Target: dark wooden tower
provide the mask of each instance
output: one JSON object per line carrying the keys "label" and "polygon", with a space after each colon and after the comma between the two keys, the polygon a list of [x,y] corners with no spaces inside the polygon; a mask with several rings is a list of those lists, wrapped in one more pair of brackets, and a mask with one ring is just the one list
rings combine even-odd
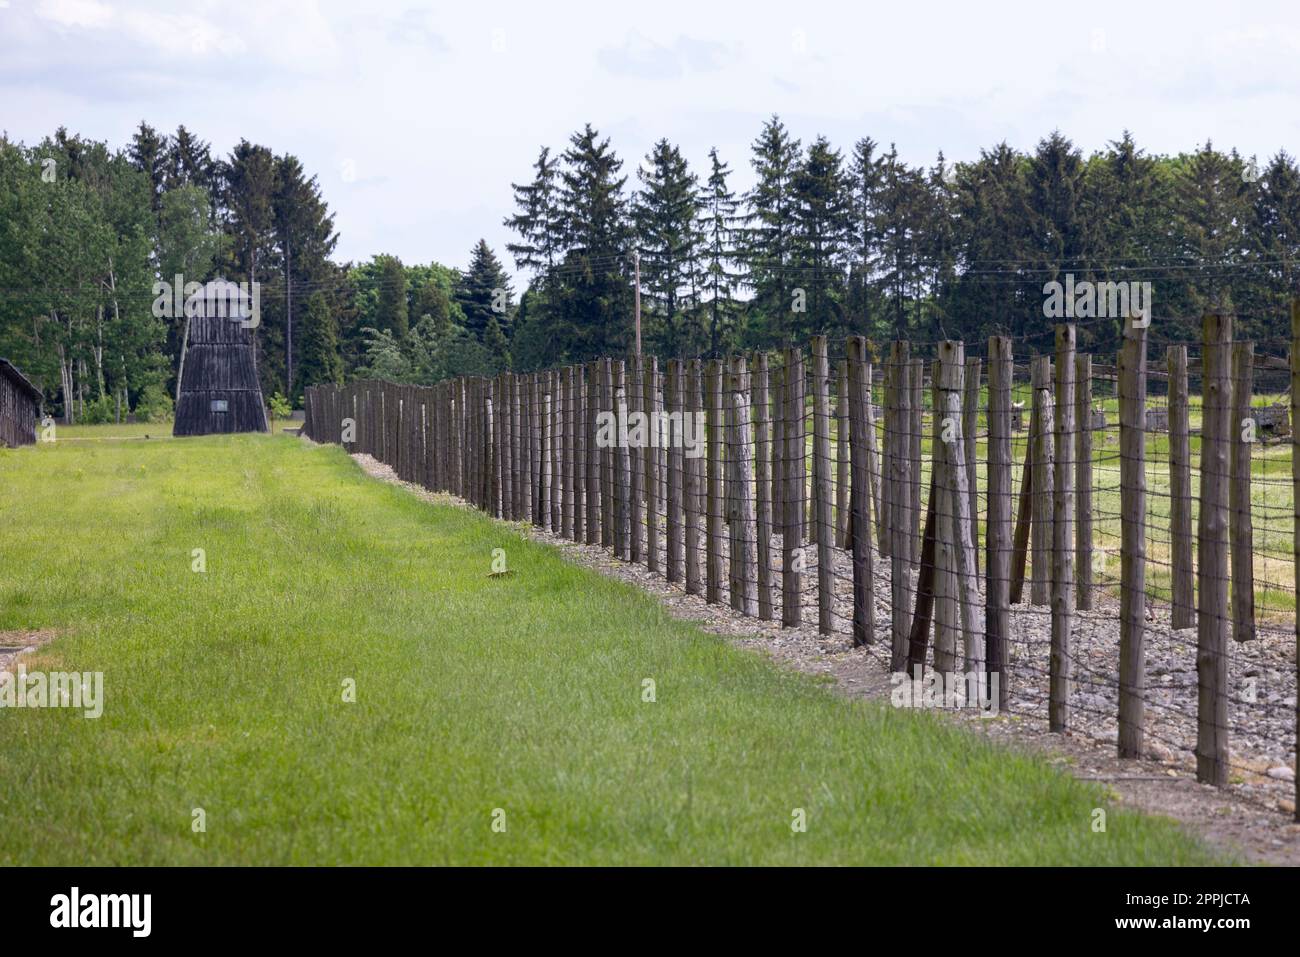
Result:
{"label": "dark wooden tower", "polygon": [[187,344],[183,353],[173,436],[269,431],[256,365],[253,328],[246,328],[240,316],[227,314],[217,280],[205,286],[203,313],[188,318]]}
{"label": "dark wooden tower", "polygon": [[36,443],[36,424],[42,401],[42,394],[21,372],[6,359],[0,358],[0,445],[13,447]]}

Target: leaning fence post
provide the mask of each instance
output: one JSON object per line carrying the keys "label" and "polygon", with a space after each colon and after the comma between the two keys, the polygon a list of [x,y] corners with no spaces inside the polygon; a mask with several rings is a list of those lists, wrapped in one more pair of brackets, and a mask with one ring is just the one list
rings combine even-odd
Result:
{"label": "leaning fence post", "polygon": [[1070,639],[1074,614],[1073,521],[1074,387],[1076,330],[1074,324],[1061,324],[1056,327],[1054,435],[1055,451],[1052,510],[1051,649],[1050,655],[1049,730],[1060,732],[1068,727],[1072,664]]}
{"label": "leaning fence post", "polygon": [[1118,386],[1120,405],[1121,572],[1118,754],[1125,759],[1142,756],[1144,739],[1145,651],[1145,516],[1146,494],[1145,457],[1146,403],[1146,326],[1129,317],[1125,323],[1124,340],[1118,360]]}
{"label": "leaning fence post", "polygon": [[816,490],[816,510],[818,561],[818,620],[820,633],[829,635],[833,630],[832,612],[834,585],[833,552],[834,540],[831,464],[829,382],[829,369],[826,336],[814,336],[811,342],[813,357],[814,429],[813,483]]}
{"label": "leaning fence post", "polygon": [[986,533],[986,632],[987,672],[997,684],[1000,711],[1009,704],[1008,647],[1010,624],[1011,516],[1012,492],[1011,478],[1012,458],[1010,418],[1012,395],[1013,363],[1010,338],[994,336],[989,338],[988,441],[988,519]]}
{"label": "leaning fence post", "polygon": [[855,647],[872,644],[874,640],[874,574],[872,544],[871,460],[868,439],[870,434],[871,368],[866,355],[866,341],[862,336],[849,337],[847,345],[847,380],[840,399],[848,414],[848,426],[851,462],[850,499],[851,514],[848,531],[848,543],[852,551],[853,577],[853,643]]}
{"label": "leaning fence post", "polygon": [[1226,639],[1228,616],[1228,487],[1232,391],[1230,363],[1232,320],[1227,315],[1207,314],[1203,320],[1202,363],[1203,400],[1198,537],[1198,713],[1197,780],[1223,787],[1228,783],[1228,704]]}
{"label": "leaning fence post", "polygon": [[1247,641],[1255,638],[1253,526],[1251,504],[1251,454],[1255,437],[1255,423],[1252,418],[1254,342],[1239,342],[1234,344],[1232,358],[1232,387],[1234,411],[1230,427],[1231,447],[1230,520],[1231,563],[1231,592],[1234,641]]}
{"label": "leaning fence post", "polygon": [[1186,345],[1178,344],[1167,347],[1169,453],[1171,514],[1172,627],[1176,630],[1191,628],[1195,623],[1192,517],[1191,460],[1189,431],[1188,364]]}

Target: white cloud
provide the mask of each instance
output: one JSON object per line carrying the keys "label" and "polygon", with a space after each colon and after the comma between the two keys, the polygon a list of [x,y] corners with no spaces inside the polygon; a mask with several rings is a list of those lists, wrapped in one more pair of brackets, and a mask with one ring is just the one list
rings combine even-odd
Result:
{"label": "white cloud", "polygon": [[37,16],[66,27],[103,28],[113,19],[113,11],[108,5],[90,0],[42,0],[36,9]]}

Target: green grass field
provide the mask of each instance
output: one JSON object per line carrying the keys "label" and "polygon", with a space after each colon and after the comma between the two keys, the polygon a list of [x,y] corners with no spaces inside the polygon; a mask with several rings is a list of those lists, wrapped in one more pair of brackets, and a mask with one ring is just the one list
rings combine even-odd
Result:
{"label": "green grass field", "polygon": [[[276,436],[68,442],[0,452],[0,633],[51,628],[58,637],[27,660],[28,671],[103,671],[106,702],[97,721],[65,709],[0,709],[0,864],[1125,864],[1211,864],[1216,858],[1168,822],[1110,809],[1105,833],[1093,832],[1093,808],[1108,806],[1101,790],[922,714],[839,698],[823,686],[668,617],[653,598],[569,564],[514,528],[453,506],[433,506],[363,475],[341,450]],[[494,548],[505,548],[511,575],[488,577]],[[192,571],[194,549],[204,549],[207,572]],[[806,832],[791,830],[795,808],[806,813]],[[643,701],[643,680],[655,680],[656,701]],[[206,832],[193,831],[195,809],[203,809]],[[346,682],[355,682],[356,701],[343,701]]]}

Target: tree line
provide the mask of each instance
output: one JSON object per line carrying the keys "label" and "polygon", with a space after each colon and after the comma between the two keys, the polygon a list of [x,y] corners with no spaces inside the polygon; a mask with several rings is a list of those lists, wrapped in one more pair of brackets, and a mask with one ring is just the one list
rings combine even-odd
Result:
{"label": "tree line", "polygon": [[[980,338],[996,333],[1029,338],[1051,327],[1043,311],[1045,285],[1072,275],[1077,282],[1151,282],[1156,317],[1187,319],[1213,308],[1235,311],[1242,336],[1287,337],[1286,303],[1296,292],[1295,262],[1300,252],[1300,170],[1283,150],[1266,163],[1206,145],[1174,156],[1147,154],[1128,133],[1088,156],[1057,131],[1026,153],[998,143],[967,162],[949,163],[941,152],[930,167],[911,166],[867,136],[841,151],[821,135],[804,144],[774,115],[764,125],[749,149],[754,186],[740,194],[731,185],[733,169],[714,149],[698,173],[670,141],[660,139],[636,167],[632,185],[611,145],[589,126],[573,134],[562,155],[542,147],[530,182],[514,185],[516,211],[505,221],[518,238],[507,249],[530,278],[512,325],[512,357],[524,369],[627,352],[633,337],[630,280],[639,257],[645,350],[667,357],[780,346],[819,333],[905,339]],[[1080,323],[1081,347],[1105,351],[1118,347],[1120,321],[1099,319]],[[1157,324],[1151,338],[1158,344],[1165,327]]]}
{"label": "tree line", "polygon": [[[514,185],[507,251],[526,280],[518,297],[503,263],[483,239],[471,245],[466,268],[405,263],[389,254],[356,264],[333,261],[338,235],[319,183],[294,155],[242,140],[223,157],[183,126],[166,135],[143,123],[121,150],[60,130],[30,148],[0,135],[0,349],[45,391],[48,407],[71,421],[169,417],[185,335],[184,316],[154,316],[154,282],[222,278],[261,283],[261,321],[255,332],[262,389],[298,400],[307,385],[361,375],[416,383],[512,368],[524,371],[632,351],[635,275],[639,270],[644,350],[665,358],[775,347],[818,333],[927,340],[1044,333],[1044,284],[1065,279],[1152,282],[1155,317],[1151,340],[1188,338],[1188,330],[1158,320],[1196,317],[1209,307],[1235,311],[1241,336],[1284,339],[1300,247],[1300,169],[1282,150],[1265,163],[1208,144],[1177,156],[1148,154],[1127,133],[1089,156],[1056,131],[1025,152],[1000,143],[965,162],[912,166],[867,136],[843,151],[821,135],[804,144],[775,115],[765,122],[749,148],[753,187],[738,192],[731,163],[712,148],[698,171],[667,138],[655,143],[629,176],[610,142],[589,125],[574,133],[561,153],[541,147],[527,182]],[[1109,352],[1118,346],[1119,320],[1080,321],[1080,348]]]}

